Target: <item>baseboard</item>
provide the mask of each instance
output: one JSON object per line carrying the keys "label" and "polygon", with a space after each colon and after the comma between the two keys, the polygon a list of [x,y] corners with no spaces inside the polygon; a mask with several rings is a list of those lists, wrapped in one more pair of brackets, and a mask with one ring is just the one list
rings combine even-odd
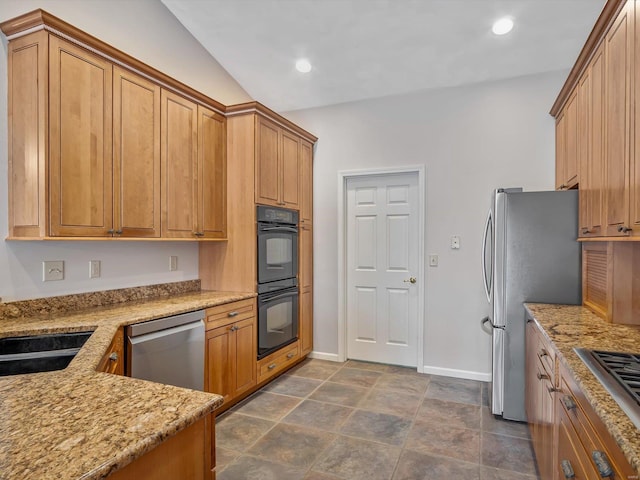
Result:
{"label": "baseboard", "polygon": [[435,375],[465,379],[475,380],[485,382],[491,381],[491,374],[487,373],[446,368],[430,366],[425,365],[423,373]]}
{"label": "baseboard", "polygon": [[328,353],[313,351],[308,354],[308,358],[324,360],[330,361],[337,362],[339,361],[338,356],[338,354]]}

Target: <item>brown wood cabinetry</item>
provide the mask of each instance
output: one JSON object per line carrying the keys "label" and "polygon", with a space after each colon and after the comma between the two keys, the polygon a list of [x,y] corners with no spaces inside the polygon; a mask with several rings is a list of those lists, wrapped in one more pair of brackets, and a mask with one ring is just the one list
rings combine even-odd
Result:
{"label": "brown wood cabinetry", "polygon": [[255,299],[250,299],[214,307],[207,310],[205,319],[206,329],[206,367],[205,390],[223,396],[225,405],[252,389],[256,384],[257,333],[256,324]]}
{"label": "brown wood cabinetry", "polygon": [[162,161],[162,236],[169,238],[217,238],[222,239],[226,237],[225,168],[224,140],[226,136],[224,117],[176,94],[163,90],[162,95],[161,131],[162,141],[161,155]]}
{"label": "brown wood cabinetry", "polygon": [[124,375],[124,333],[123,328],[119,328],[113,338],[105,354],[99,364],[97,370],[108,373],[119,375]]}
{"label": "brown wood cabinetry", "polygon": [[567,102],[567,103],[556,123],[556,189],[567,189],[575,187],[578,182],[578,105],[576,93]]}
{"label": "brown wood cabinetry", "polygon": [[161,480],[182,478],[193,480],[215,480],[215,471],[214,422],[213,413],[202,419],[171,437],[144,455],[123,468],[108,476],[112,480]]}
{"label": "brown wood cabinetry", "polygon": [[554,408],[555,376],[555,359],[552,352],[539,334],[533,321],[528,321],[526,332],[526,380],[525,384],[526,392],[526,412],[530,428],[533,446],[536,457],[541,478],[553,479],[555,448]]}
{"label": "brown wood cabinetry", "polygon": [[260,115],[257,119],[256,146],[256,178],[255,182],[256,194],[256,203],[278,206],[286,208],[298,209],[300,200],[299,187],[300,158],[299,149],[299,137]]}
{"label": "brown wood cabinetry", "polygon": [[299,326],[298,337],[300,341],[300,346],[301,354],[305,355],[311,352],[313,347],[313,227],[309,224],[304,224],[300,226],[299,235],[299,286],[300,290],[299,305]]}
{"label": "brown wood cabinetry", "polygon": [[300,224],[312,224],[313,220],[313,144],[301,138],[300,143]]}
{"label": "brown wood cabinetry", "polygon": [[[226,238],[226,196],[225,117],[212,109],[225,110],[223,106],[52,16],[39,10],[1,24],[3,33],[13,36],[9,43],[9,237],[14,239],[37,238],[180,238],[216,240]],[[28,33],[30,27],[51,26],[54,33],[44,30]],[[182,93],[207,105],[185,100]],[[193,117],[186,118],[189,107]]]}
{"label": "brown wood cabinetry", "polygon": [[[568,370],[560,360],[556,360],[555,347],[549,343],[537,324],[529,318],[526,331],[526,410],[540,478],[552,480],[613,478],[620,479],[635,478],[635,473],[582,392]],[[612,474],[606,475],[605,464],[610,466]]]}
{"label": "brown wood cabinetry", "polygon": [[258,383],[266,382],[289,367],[295,364],[300,357],[299,340],[289,345],[258,361]]}

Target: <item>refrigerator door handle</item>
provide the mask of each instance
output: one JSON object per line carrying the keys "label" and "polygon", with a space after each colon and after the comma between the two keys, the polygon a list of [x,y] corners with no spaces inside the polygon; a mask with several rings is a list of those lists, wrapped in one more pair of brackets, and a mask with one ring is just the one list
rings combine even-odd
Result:
{"label": "refrigerator door handle", "polygon": [[[505,326],[497,326],[493,324],[493,323],[488,316],[484,317],[481,321],[481,329],[486,333],[490,335],[494,334],[493,333],[493,329],[496,329],[505,330]],[[490,326],[491,327],[487,328],[486,324],[489,323]]]}
{"label": "refrigerator door handle", "polygon": [[[489,229],[492,227],[492,221],[493,221],[491,208],[489,210],[483,236],[482,264],[484,287],[488,302],[491,302],[491,296],[492,282],[487,275],[486,256],[487,242]],[[493,251],[492,254],[493,257]]]}

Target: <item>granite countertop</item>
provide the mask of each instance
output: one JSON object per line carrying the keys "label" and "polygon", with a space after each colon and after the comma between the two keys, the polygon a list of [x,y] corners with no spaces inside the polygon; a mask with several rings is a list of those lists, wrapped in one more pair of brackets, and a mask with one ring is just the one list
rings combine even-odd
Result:
{"label": "granite countertop", "polygon": [[40,305],[35,310],[11,308],[13,304],[0,304],[0,337],[56,332],[95,331],[66,369],[52,372],[0,377],[0,479],[100,479],[132,462],[172,435],[201,419],[222,404],[222,396],[100,372],[96,369],[118,328],[125,325],[254,297],[255,293],[239,293],[196,291],[154,298],[65,312],[47,310]]}
{"label": "granite countertop", "polygon": [[640,348],[640,327],[607,323],[582,306],[551,305],[545,304],[525,304],[526,308],[541,327],[547,337],[555,346],[559,354],[560,361],[569,369],[588,400],[624,453],[630,463],[640,475],[640,432],[573,350],[574,347],[615,351],[637,352]]}

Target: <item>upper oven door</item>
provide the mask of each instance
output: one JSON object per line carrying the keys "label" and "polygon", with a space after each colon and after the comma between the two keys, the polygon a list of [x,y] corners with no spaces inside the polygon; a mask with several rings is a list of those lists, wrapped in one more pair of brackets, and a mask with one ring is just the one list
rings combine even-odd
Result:
{"label": "upper oven door", "polygon": [[258,284],[292,278],[296,277],[298,266],[298,232],[297,227],[288,225],[281,225],[264,223],[260,222],[258,225]]}

